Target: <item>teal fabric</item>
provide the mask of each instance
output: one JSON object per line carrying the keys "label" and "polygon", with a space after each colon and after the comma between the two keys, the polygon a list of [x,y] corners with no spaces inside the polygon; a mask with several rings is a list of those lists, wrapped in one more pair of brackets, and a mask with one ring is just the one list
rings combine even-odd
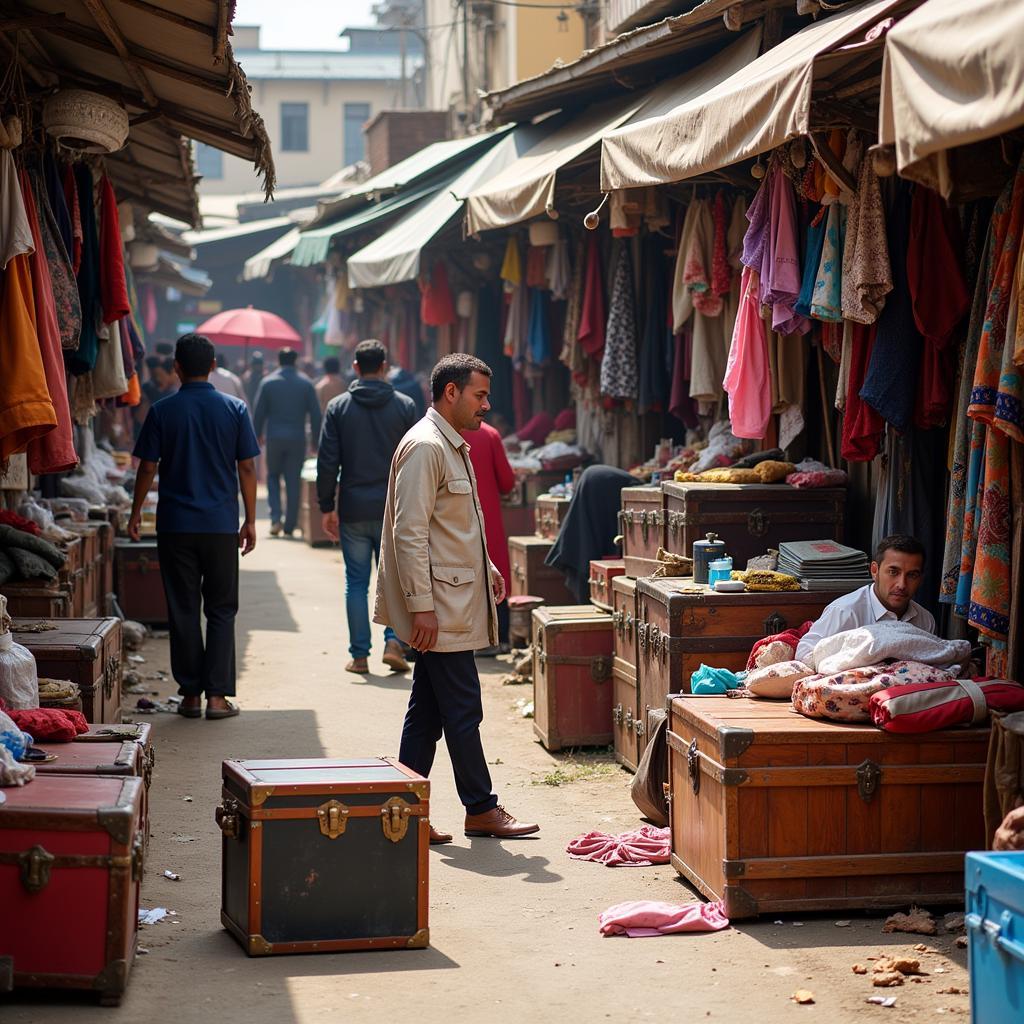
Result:
{"label": "teal fabric", "polygon": [[735,673],[725,669],[715,668],[702,664],[691,676],[691,693],[696,694],[723,694],[730,690],[739,688],[745,680],[747,672]]}

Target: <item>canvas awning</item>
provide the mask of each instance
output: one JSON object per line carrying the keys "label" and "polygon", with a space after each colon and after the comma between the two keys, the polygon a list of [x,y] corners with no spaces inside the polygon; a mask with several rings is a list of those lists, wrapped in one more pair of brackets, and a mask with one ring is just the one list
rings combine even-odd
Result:
{"label": "canvas awning", "polygon": [[440,185],[436,182],[396,194],[378,203],[371,204],[364,199],[357,211],[332,223],[301,232],[290,261],[293,266],[313,266],[326,261],[333,240],[365,227],[383,218],[394,215],[414,204],[423,201],[435,193]]}
{"label": "canvas awning", "polygon": [[247,281],[260,280],[269,277],[274,264],[287,258],[294,250],[301,236],[300,229],[296,226],[262,250],[246,260],[243,269],[243,280]]}
{"label": "canvas awning", "polygon": [[603,191],[681,181],[755,156],[812,130],[812,101],[817,83],[841,80],[843,67],[848,64],[859,74],[883,48],[883,38],[865,42],[865,33],[878,22],[915,6],[912,0],[871,0],[816,22],[786,39],[725,80],[660,117],[637,120],[606,135],[602,143],[601,180]]}
{"label": "canvas awning", "polygon": [[348,257],[346,262],[350,286],[354,288],[372,288],[413,280],[420,274],[421,252],[462,210],[465,196],[473,189],[497,175],[517,158],[530,134],[528,127],[506,133],[496,144],[464,170],[446,187],[441,188],[433,197],[405,216],[371,243]]}
{"label": "canvas awning", "polygon": [[596,105],[554,129],[504,171],[468,195],[466,207],[466,226],[469,234],[505,227],[555,211],[555,193],[559,171],[591,150],[596,153],[604,135],[621,125],[663,114],[686,98],[701,94],[754,60],[760,45],[761,31],[759,27],[750,31],[722,52],[698,67],[647,92]]}
{"label": "canvas awning", "polygon": [[0,21],[0,51],[9,60],[19,60],[30,94],[44,95],[59,87],[85,88],[117,99],[127,111],[132,122],[126,147],[104,159],[118,196],[194,226],[200,221],[195,190],[196,175],[186,139],[194,139],[253,162],[269,197],[275,184],[270,144],[262,119],[252,108],[247,80],[232,54],[229,38],[235,0],[62,0],[19,0],[13,13],[8,4]]}
{"label": "canvas awning", "polygon": [[1024,125],[1024,2],[1020,0],[928,0],[891,30],[886,39],[879,117],[879,142],[894,145],[900,174],[925,160],[953,148],[990,138]]}

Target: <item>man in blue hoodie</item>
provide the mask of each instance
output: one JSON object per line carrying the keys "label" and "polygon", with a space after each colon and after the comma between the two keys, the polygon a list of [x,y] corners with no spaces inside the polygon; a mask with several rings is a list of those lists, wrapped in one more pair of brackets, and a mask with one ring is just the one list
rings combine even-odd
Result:
{"label": "man in blue hoodie", "polygon": [[[374,559],[379,561],[380,541],[391,460],[401,439],[418,419],[414,402],[388,382],[387,350],[379,340],[371,339],[360,342],[355,350],[353,368],[357,376],[346,392],[332,399],[325,410],[318,451],[317,489],[324,531],[341,544],[346,573],[346,612],[349,630],[351,659],[345,670],[362,674],[369,673],[368,658],[372,642],[368,605],[369,582]],[[409,671],[402,644],[390,627],[385,629],[384,663],[394,671]]]}

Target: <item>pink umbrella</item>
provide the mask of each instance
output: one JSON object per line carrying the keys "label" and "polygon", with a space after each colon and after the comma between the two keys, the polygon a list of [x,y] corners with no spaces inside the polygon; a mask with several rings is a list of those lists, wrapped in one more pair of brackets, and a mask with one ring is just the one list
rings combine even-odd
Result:
{"label": "pink umbrella", "polygon": [[274,313],[250,307],[221,311],[197,327],[197,332],[208,337],[216,344],[253,346],[270,349],[279,349],[300,344],[302,338],[288,323]]}

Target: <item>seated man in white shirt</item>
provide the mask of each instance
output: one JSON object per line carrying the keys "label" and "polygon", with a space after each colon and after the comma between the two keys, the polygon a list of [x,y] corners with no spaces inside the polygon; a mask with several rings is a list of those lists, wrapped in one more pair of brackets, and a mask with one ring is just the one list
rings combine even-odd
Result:
{"label": "seated man in white shirt", "polygon": [[931,613],[912,600],[922,582],[925,557],[925,547],[915,538],[903,535],[885,537],[879,544],[870,568],[873,582],[857,590],[839,597],[825,608],[822,614],[800,641],[796,651],[797,660],[810,662],[813,649],[820,640],[844,631],[885,620],[904,621],[930,633],[935,634],[935,621]]}

